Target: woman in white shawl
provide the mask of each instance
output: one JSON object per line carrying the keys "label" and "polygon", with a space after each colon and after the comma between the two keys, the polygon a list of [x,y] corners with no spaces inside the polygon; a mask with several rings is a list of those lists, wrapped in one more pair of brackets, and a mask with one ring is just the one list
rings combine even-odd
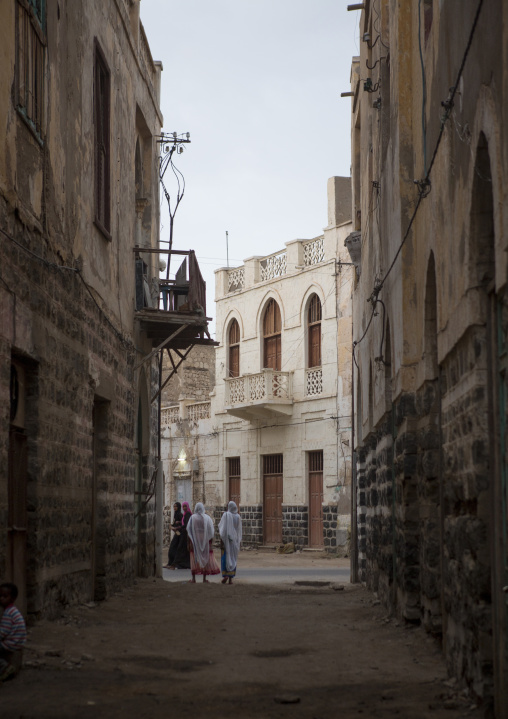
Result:
{"label": "woman in white shawl", "polygon": [[242,537],[242,522],[235,502],[230,501],[228,505],[228,510],[223,514],[219,526],[219,532],[221,539],[221,555],[222,583],[225,584],[229,579],[229,584],[232,584],[232,580],[236,573],[237,560]]}
{"label": "woman in white shawl", "polygon": [[195,507],[194,513],[188,523],[187,530],[189,541],[190,563],[192,575],[191,584],[196,582],[195,576],[198,574],[203,574],[203,582],[207,582],[206,575],[220,574],[220,570],[214,558],[212,546],[212,540],[214,536],[214,527],[212,519],[206,514],[204,505],[199,501]]}

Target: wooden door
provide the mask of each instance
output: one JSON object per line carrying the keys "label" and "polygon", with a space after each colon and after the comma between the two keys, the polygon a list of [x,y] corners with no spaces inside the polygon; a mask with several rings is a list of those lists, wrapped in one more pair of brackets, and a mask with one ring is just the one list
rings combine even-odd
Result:
{"label": "wooden door", "polygon": [[315,548],[323,546],[323,513],[322,509],[323,503],[323,451],[309,452],[309,542],[309,546]]}
{"label": "wooden door", "polygon": [[6,579],[17,585],[19,594],[16,604],[25,616],[27,607],[26,598],[27,546],[27,438],[24,432],[11,427],[9,438],[8,473],[8,517],[7,540],[7,556]]}
{"label": "wooden door", "polygon": [[263,505],[264,527],[264,544],[282,543],[282,510],[283,488],[283,454],[277,455],[269,455],[263,457]]}
{"label": "wooden door", "polygon": [[233,458],[228,458],[229,495],[229,501],[234,501],[239,509],[240,507],[240,457],[235,457]]}

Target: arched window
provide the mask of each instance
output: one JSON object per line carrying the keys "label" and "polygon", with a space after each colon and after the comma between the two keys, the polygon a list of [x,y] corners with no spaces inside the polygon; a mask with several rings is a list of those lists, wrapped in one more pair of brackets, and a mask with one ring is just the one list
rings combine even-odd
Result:
{"label": "arched window", "polygon": [[278,304],[271,298],[265,310],[263,322],[264,352],[263,367],[277,370],[281,370],[281,316]]}
{"label": "arched window", "polygon": [[229,344],[229,377],[238,377],[240,374],[240,358],[239,354],[240,350],[240,331],[239,324],[235,318],[230,325],[228,338]]}
{"label": "arched window", "polygon": [[321,303],[317,295],[313,294],[310,299],[307,316],[308,328],[308,367],[320,367],[322,362],[321,357],[321,326],[322,312]]}

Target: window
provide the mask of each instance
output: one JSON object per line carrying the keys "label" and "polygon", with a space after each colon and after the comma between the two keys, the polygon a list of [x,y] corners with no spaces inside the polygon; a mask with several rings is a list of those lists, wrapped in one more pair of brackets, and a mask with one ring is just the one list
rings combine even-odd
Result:
{"label": "window", "polygon": [[263,324],[264,352],[263,367],[275,370],[281,370],[281,316],[279,307],[275,300],[271,299],[268,304],[264,315]]}
{"label": "window", "polygon": [[110,73],[103,54],[97,42],[95,45],[94,108],[95,138],[95,217],[96,223],[109,238],[110,228]]}
{"label": "window", "polygon": [[313,294],[310,299],[307,316],[308,328],[308,367],[320,367],[322,362],[321,357],[321,326],[322,312],[321,303],[317,295]]}
{"label": "window", "polygon": [[44,93],[44,57],[45,39],[44,35],[45,19],[45,6],[43,0],[30,0],[22,3],[18,1],[17,8],[17,109],[41,140],[42,133]]}
{"label": "window", "polygon": [[231,322],[229,333],[229,377],[238,377],[240,374],[240,359],[239,355],[240,347],[240,332],[239,325],[236,319]]}

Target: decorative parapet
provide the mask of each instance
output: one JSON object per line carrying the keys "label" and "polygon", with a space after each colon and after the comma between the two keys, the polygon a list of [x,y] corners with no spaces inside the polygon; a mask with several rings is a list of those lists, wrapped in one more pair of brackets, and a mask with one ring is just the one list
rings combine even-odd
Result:
{"label": "decorative parapet", "polygon": [[179,419],[179,405],[169,407],[161,409],[161,427],[167,427],[171,424],[177,422]]}
{"label": "decorative parapet", "polygon": [[226,405],[231,406],[262,401],[285,400],[292,401],[292,372],[285,372],[268,369],[264,369],[262,372],[255,374],[234,378],[226,378]]}
{"label": "decorative parapet", "polygon": [[182,403],[169,407],[161,409],[161,427],[167,427],[181,420],[186,419],[193,421],[197,421],[203,419],[209,419],[211,416],[211,401],[205,401],[186,404]]}
{"label": "decorative parapet", "polygon": [[239,290],[244,289],[245,285],[245,266],[241,266],[236,268],[229,270],[227,274],[228,288],[228,292],[231,292]]}
{"label": "decorative parapet", "polygon": [[206,401],[204,402],[199,402],[187,405],[187,418],[192,421],[197,421],[203,419],[209,419],[211,415],[211,401]]}
{"label": "decorative parapet", "polygon": [[304,256],[304,265],[307,266],[318,264],[324,261],[324,238],[323,236],[303,244]]}
{"label": "decorative parapet", "polygon": [[322,380],[322,368],[314,368],[305,370],[305,395],[310,396],[318,395],[322,394],[323,387]]}
{"label": "decorative parapet", "polygon": [[287,252],[283,251],[269,256],[260,261],[260,265],[261,281],[272,279],[285,275],[287,271]]}
{"label": "decorative parapet", "polygon": [[156,89],[157,85],[156,76],[156,70],[149,46],[144,29],[142,24],[140,23],[139,54],[141,63],[145,71],[154,96],[157,97]]}

